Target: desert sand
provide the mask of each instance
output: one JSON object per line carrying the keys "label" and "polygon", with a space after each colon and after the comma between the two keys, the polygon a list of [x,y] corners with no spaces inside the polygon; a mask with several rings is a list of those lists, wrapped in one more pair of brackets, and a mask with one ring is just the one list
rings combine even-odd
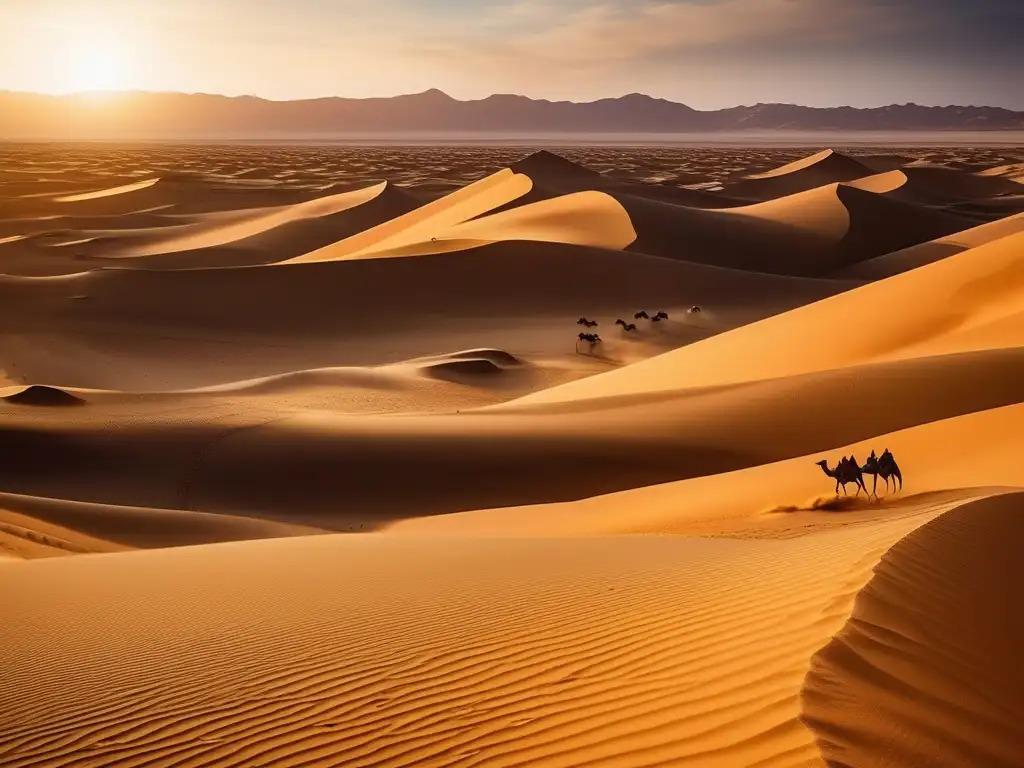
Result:
{"label": "desert sand", "polygon": [[[719,766],[1019,766],[1024,752],[1021,588],[1024,529],[1024,189],[1021,153],[994,149],[751,150],[435,148],[22,146],[9,146],[0,165],[0,699],[0,765]],[[900,464],[903,486],[865,477],[871,496],[843,494],[814,462],[890,449]]]}

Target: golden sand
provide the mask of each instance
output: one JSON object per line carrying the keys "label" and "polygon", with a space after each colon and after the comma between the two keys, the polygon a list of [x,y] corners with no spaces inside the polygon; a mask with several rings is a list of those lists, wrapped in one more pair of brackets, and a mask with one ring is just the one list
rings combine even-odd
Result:
{"label": "golden sand", "polygon": [[[544,152],[470,183],[426,174],[417,185],[325,176],[330,156],[314,155],[306,172],[250,148],[231,161],[212,149],[181,174],[152,161],[147,175],[113,160],[101,171],[28,159],[0,173],[0,344],[0,766],[130,765],[619,766],[1017,766],[1024,751],[1020,543],[1024,506],[1024,235],[1012,157],[978,170],[826,151],[731,180],[722,194],[614,179]],[[890,449],[900,461],[903,490],[877,485],[878,498],[838,497],[815,461]],[[598,321],[599,346],[577,341],[580,316]]]}

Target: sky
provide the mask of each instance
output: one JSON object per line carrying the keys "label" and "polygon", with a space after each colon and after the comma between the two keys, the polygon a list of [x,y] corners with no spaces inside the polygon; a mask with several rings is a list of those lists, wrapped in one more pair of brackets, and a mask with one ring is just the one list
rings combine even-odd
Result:
{"label": "sky", "polygon": [[893,103],[988,105],[1024,110],[1024,0],[488,0],[0,0],[0,89],[51,93],[127,89],[257,95],[273,99],[389,96],[438,88],[458,99],[482,98],[493,93],[518,93],[539,99],[585,101],[637,92],[709,109],[762,102],[798,103],[813,106],[876,106]]}

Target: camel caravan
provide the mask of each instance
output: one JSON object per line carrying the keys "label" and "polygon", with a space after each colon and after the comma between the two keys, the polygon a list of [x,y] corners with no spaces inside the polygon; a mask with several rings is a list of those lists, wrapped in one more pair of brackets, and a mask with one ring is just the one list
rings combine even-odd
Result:
{"label": "camel caravan", "polygon": [[[853,483],[857,488],[856,496],[863,490],[869,499],[873,494],[877,499],[877,481],[880,476],[885,481],[887,493],[892,478],[892,490],[896,491],[898,480],[900,492],[903,487],[903,480],[901,471],[891,452],[887,448],[879,458],[873,450],[864,465],[860,466],[854,456],[842,457],[835,468],[829,468],[827,460],[822,460],[816,463],[828,477],[835,479],[836,483],[835,492],[837,496],[842,485],[844,495],[848,495],[847,485]],[[866,489],[864,475],[873,475],[873,487],[870,493]]]}
{"label": "camel caravan", "polygon": [[[580,332],[577,337],[576,348],[576,353],[580,355],[580,343],[588,345],[592,352],[594,346],[603,342],[597,332]],[[642,310],[634,314],[634,320],[646,320],[653,324],[657,324],[669,319],[668,312],[659,311],[652,315]],[[637,332],[637,323],[632,323],[620,318],[615,321],[615,325],[621,326],[623,333],[629,334]],[[581,325],[589,329],[599,326],[598,321],[582,316],[576,321],[576,325]],[[703,312],[700,306],[694,305],[687,310],[687,314],[695,315]]]}

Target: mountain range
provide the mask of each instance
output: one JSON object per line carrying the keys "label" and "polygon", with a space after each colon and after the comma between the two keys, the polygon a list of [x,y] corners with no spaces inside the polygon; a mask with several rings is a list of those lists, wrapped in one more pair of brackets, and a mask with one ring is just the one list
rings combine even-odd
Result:
{"label": "mountain range", "polygon": [[136,92],[64,95],[60,96],[0,91],[0,139],[198,138],[312,138],[353,134],[410,133],[592,134],[597,133],[708,133],[753,130],[822,131],[964,131],[1024,130],[1024,113],[995,107],[956,106],[930,107],[910,103],[873,108],[817,108],[786,104],[759,104],[703,112],[680,103],[638,94],[583,103],[532,99],[524,96],[499,94],[478,100],[460,101],[434,88],[422,93],[384,98],[355,99],[335,97],[290,101],[273,101],[251,96],[232,97],[203,94]]}

